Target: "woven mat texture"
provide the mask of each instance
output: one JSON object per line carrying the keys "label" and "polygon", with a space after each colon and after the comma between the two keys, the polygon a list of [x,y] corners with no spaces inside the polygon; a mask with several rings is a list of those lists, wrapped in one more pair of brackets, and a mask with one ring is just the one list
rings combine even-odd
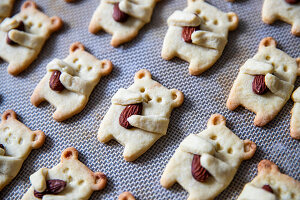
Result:
{"label": "woven mat texture", "polygon": [[[249,139],[255,142],[258,147],[256,154],[252,159],[242,163],[235,177],[227,189],[222,192],[216,199],[221,200],[236,199],[245,184],[253,179],[257,173],[257,165],[261,159],[268,159],[276,163],[283,172],[299,180],[300,146],[298,141],[292,139],[289,134],[290,112],[294,103],[290,99],[277,117],[263,128],[255,127],[253,121],[255,114],[243,108],[238,108],[233,112],[228,110],[225,105],[229,92],[241,66],[247,59],[253,57],[257,51],[259,42],[265,37],[271,36],[276,39],[281,49],[293,57],[300,56],[300,39],[290,34],[291,25],[278,21],[271,26],[263,23],[261,17],[262,0],[238,0],[234,3],[230,3],[223,0],[207,0],[208,2],[226,12],[234,11],[238,14],[240,21],[237,31],[230,32],[228,43],[221,57],[213,67],[197,77],[188,74],[188,63],[177,58],[167,61],[163,60],[160,55],[164,37],[168,27],[166,21],[168,17],[176,10],[183,10],[186,6],[186,0],[163,0],[157,4],[150,23],[143,27],[139,34],[134,40],[116,48],[110,46],[111,35],[101,32],[97,35],[93,35],[88,32],[88,25],[94,11],[99,4],[99,0],[80,0],[76,3],[68,4],[61,0],[36,0],[38,6],[48,15],[52,16],[56,15],[61,17],[65,23],[62,30],[54,34],[46,43],[37,60],[32,63],[30,67],[15,78],[7,73],[7,63],[0,61],[0,114],[9,108],[16,111],[20,120],[33,130],[42,129],[47,135],[46,141],[42,148],[32,151],[16,178],[5,188],[0,192],[0,199],[20,199],[30,186],[29,176],[42,167],[51,168],[60,162],[60,155],[65,148],[73,146],[80,152],[79,159],[94,171],[104,172],[108,178],[108,185],[104,190],[93,193],[90,199],[101,199],[110,200],[117,199],[118,195],[125,191],[131,191],[138,200],[182,200],[187,198],[187,192],[178,184],[167,190],[162,187],[159,182],[165,166],[183,139],[191,133],[198,133],[205,129],[207,121],[212,113],[219,113],[225,116],[227,120],[227,126],[242,139]],[[135,72],[143,68],[148,69],[152,74],[153,78],[168,88],[176,88],[182,91],[185,96],[184,104],[180,107],[173,110],[167,135],[158,140],[149,150],[134,162],[127,162],[122,158],[123,146],[114,141],[104,145],[97,140],[97,131],[104,115],[108,111],[113,94],[121,87],[126,88],[132,84]],[[46,66],[52,59],[57,58],[63,59],[67,56],[70,44],[77,41],[83,43],[90,52],[100,59],[110,59],[115,67],[109,76],[102,78],[92,93],[89,102],[83,111],[70,119],[63,122],[55,122],[52,117],[54,107],[45,102],[36,109],[30,102],[30,97],[35,87],[46,72]],[[13,14],[18,12],[24,0],[20,0],[15,3]],[[299,78],[296,83],[296,87],[300,85]]]}

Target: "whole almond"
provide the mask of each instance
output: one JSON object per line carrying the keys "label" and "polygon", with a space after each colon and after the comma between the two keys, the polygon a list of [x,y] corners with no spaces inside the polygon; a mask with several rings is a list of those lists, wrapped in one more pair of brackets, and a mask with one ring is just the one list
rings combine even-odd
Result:
{"label": "whole almond", "polygon": [[252,89],[255,94],[261,95],[266,93],[267,91],[268,93],[268,89],[265,82],[265,76],[263,75],[256,75],[254,78],[253,82],[252,83]]}
{"label": "whole almond", "polygon": [[115,3],[113,9],[113,15],[112,15],[114,20],[118,22],[124,22],[128,19],[129,15],[121,11],[119,7],[119,3]]}
{"label": "whole almond", "polygon": [[4,144],[0,144],[0,148],[5,149],[3,145]]}
{"label": "whole almond", "polygon": [[144,103],[137,103],[139,104],[134,104],[126,106],[122,112],[121,113],[119,119],[119,124],[123,127],[127,129],[129,129],[133,127],[126,119],[133,115],[140,115],[142,114],[143,104]]}
{"label": "whole almond", "polygon": [[182,32],[182,37],[184,41],[188,43],[192,43],[192,41],[191,37],[192,33],[200,29],[198,28],[200,27],[189,27],[185,26],[187,27],[183,27]]}
{"label": "whole almond", "polygon": [[46,190],[42,192],[38,192],[34,190],[34,196],[38,198],[43,198],[44,195],[49,194],[57,194],[63,191],[66,186],[67,183],[65,181],[57,179],[53,179],[51,180],[47,180],[46,183]]}
{"label": "whole almond", "polygon": [[296,4],[300,2],[300,0],[285,0],[287,3],[292,4]]}
{"label": "whole almond", "polygon": [[[17,30],[21,31],[25,31],[25,26],[23,22],[24,21],[19,21],[18,27],[14,28]],[[10,45],[15,45],[16,43],[9,38],[9,33],[8,35],[9,31],[7,34],[6,41],[6,43]]]}
{"label": "whole almond", "polygon": [[261,188],[269,192],[273,193],[273,191],[271,187],[269,186],[271,185],[265,185]]}
{"label": "whole almond", "polygon": [[203,167],[202,167],[200,159],[202,157],[199,155],[194,154],[194,156],[192,162],[191,170],[193,178],[198,181],[201,182],[205,182],[206,180],[210,175],[208,171]]}
{"label": "whole almond", "polygon": [[60,83],[60,78],[61,72],[56,70],[54,71],[53,71],[51,76],[50,78],[49,85],[52,90],[57,91],[61,91],[65,89],[65,88],[61,82]]}

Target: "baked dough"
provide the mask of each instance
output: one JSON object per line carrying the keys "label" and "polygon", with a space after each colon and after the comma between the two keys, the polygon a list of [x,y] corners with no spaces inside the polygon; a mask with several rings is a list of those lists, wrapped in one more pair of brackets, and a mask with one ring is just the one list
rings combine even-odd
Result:
{"label": "baked dough", "polygon": [[294,102],[294,106],[291,112],[292,116],[291,119],[290,128],[290,132],[291,136],[295,139],[300,139],[300,87],[298,87],[294,92],[292,96],[292,98]]}
{"label": "baked dough", "polygon": [[30,153],[32,149],[36,149],[41,147],[45,140],[45,136],[44,132],[40,131],[32,131],[22,123],[19,120],[18,122],[16,113],[12,110],[7,110],[1,115],[2,120],[0,126],[0,144],[3,145],[3,148],[0,147],[0,191],[8,184],[11,182],[21,169],[23,163],[26,159]]}
{"label": "baked dough", "polygon": [[[22,6],[21,12],[17,14],[11,18],[6,18],[0,25],[0,57],[4,60],[9,63],[8,72],[12,75],[17,75],[28,67],[37,57],[46,41],[50,36],[54,32],[59,30],[62,26],[62,20],[58,17],[49,17],[42,12],[37,9],[37,5],[32,1],[25,1]],[[18,27],[22,21],[23,22],[25,31],[19,30],[18,31]],[[7,41],[8,36],[14,44],[8,44]],[[18,59],[15,58],[17,54]]]}
{"label": "baked dough", "polygon": [[[289,99],[292,93],[297,75],[300,75],[300,58],[294,59],[282,51],[276,48],[276,42],[273,38],[269,37],[263,39],[260,43],[258,52],[252,59],[248,59],[246,63],[242,66],[230,92],[227,102],[227,106],[231,111],[241,105],[251,111],[257,113],[253,123],[257,126],[264,126],[275,117]],[[262,95],[255,94],[252,90],[252,85],[255,75],[265,75],[265,83],[269,90],[269,91]]]}
{"label": "baked dough", "polygon": [[[252,158],[256,150],[256,146],[255,143],[248,140],[242,140],[235,135],[231,130],[226,127],[226,118],[219,114],[215,114],[210,117],[207,125],[207,129],[198,134],[192,134],[185,138],[181,143],[168,163],[161,178],[161,185],[167,189],[177,182],[189,193],[188,200],[211,200],[224,190],[231,182],[241,162],[248,159]],[[208,171],[210,175],[204,182],[200,182],[195,179],[192,174],[192,162],[194,155],[201,155],[200,161],[201,165]]]}
{"label": "baked dough", "polygon": [[4,20],[5,18],[10,16],[13,6],[15,0],[1,0],[0,3],[0,22]]}
{"label": "baked dough", "polygon": [[[172,89],[170,90],[166,88],[159,83],[151,79],[151,75],[148,70],[142,69],[135,74],[134,83],[127,89],[119,89],[112,99],[112,104],[101,123],[98,133],[98,140],[105,143],[114,138],[121,144],[125,146],[123,155],[126,161],[133,161],[149,149],[158,139],[166,134],[172,109],[179,106],[183,103],[184,97],[180,91],[176,89]],[[127,120],[134,128],[127,129],[120,125],[119,120],[121,114],[127,106],[134,104],[142,104],[143,106],[141,115],[131,115]]]}
{"label": "baked dough", "polygon": [[[163,59],[169,60],[176,56],[190,63],[189,69],[190,75],[199,75],[211,67],[218,59],[221,55],[227,43],[228,32],[236,29],[238,25],[238,17],[234,12],[226,13],[207,3],[203,0],[188,0],[188,7],[181,11],[176,11],[169,17],[168,22],[169,28],[166,34],[164,41],[161,55]],[[182,38],[183,27],[200,27],[200,30],[193,32],[191,37],[192,43],[185,42]]]}
{"label": "baked dough", "polygon": [[[264,200],[300,200],[300,182],[286,175],[281,173],[276,165],[272,162],[268,160],[262,160],[258,165],[258,174],[250,183],[246,184],[242,192],[238,198],[238,200],[257,200],[258,198]],[[271,188],[273,192],[269,192],[261,188],[266,185]]]}
{"label": "baked dough", "polygon": [[[113,67],[111,61],[107,60],[99,60],[91,54],[84,50],[84,46],[80,42],[75,42],[70,47],[69,53],[68,57],[63,60],[55,59],[47,65],[47,73],[37,86],[34,91],[31,97],[31,102],[34,106],[38,106],[42,102],[46,100],[54,106],[55,106],[56,110],[53,115],[53,118],[58,121],[63,121],[82,111],[87,103],[90,95],[94,88],[99,82],[101,77],[107,75],[111,72]],[[50,88],[49,83],[53,71],[60,71],[61,73],[59,80],[66,89],[60,92],[55,91]]]}

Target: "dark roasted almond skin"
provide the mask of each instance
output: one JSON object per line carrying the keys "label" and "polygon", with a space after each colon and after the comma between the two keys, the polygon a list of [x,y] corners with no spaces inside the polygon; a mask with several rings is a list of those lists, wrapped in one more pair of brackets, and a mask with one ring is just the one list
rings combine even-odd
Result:
{"label": "dark roasted almond skin", "polygon": [[271,185],[265,185],[261,188],[269,192],[273,193],[273,189],[269,186]]}
{"label": "dark roasted almond skin", "polygon": [[38,198],[42,198],[44,195],[49,194],[57,194],[61,192],[65,189],[66,185],[66,182],[62,180],[57,179],[53,179],[51,180],[47,180],[46,183],[46,190],[43,192],[38,192],[34,190],[34,196]]}
{"label": "dark roasted almond skin", "polygon": [[200,29],[198,28],[200,27],[183,27],[182,32],[182,37],[184,41],[188,43],[192,43],[192,41],[191,37],[192,33]]}
{"label": "dark roasted almond skin", "polygon": [[142,114],[143,104],[144,103],[137,103],[139,104],[134,104],[126,106],[122,112],[121,113],[119,119],[119,124],[123,127],[127,129],[129,129],[133,127],[126,119],[133,115],[140,115]]}
{"label": "dark roasted almond skin", "polygon": [[[20,31],[25,31],[25,26],[23,22],[24,21],[20,21],[18,27],[14,28]],[[6,40],[7,44],[11,45],[15,45],[16,43],[9,38],[8,34],[9,32],[7,34]]]}
{"label": "dark roasted almond skin", "polygon": [[192,161],[191,172],[194,179],[200,182],[205,182],[210,175],[208,171],[203,167],[202,167],[200,159],[202,157],[199,155],[194,154],[193,160]]}
{"label": "dark roasted almond skin", "polygon": [[113,9],[113,14],[112,16],[115,21],[119,22],[123,22],[127,21],[127,20],[129,16],[129,15],[123,12],[119,9],[119,3],[115,3]]}
{"label": "dark roasted almond skin", "polygon": [[252,89],[255,94],[261,95],[267,93],[269,89],[267,87],[265,81],[265,76],[263,75],[256,75],[254,78],[254,79],[252,83]]}
{"label": "dark roasted almond skin", "polygon": [[0,144],[0,148],[5,149],[3,145],[4,144]]}
{"label": "dark roasted almond skin", "polygon": [[292,4],[296,4],[300,2],[300,0],[285,0],[287,3]]}
{"label": "dark roasted almond skin", "polygon": [[61,84],[59,77],[60,79],[61,72],[56,70],[54,71],[53,71],[49,81],[49,85],[52,90],[60,92],[61,91],[65,89],[65,88],[62,83]]}

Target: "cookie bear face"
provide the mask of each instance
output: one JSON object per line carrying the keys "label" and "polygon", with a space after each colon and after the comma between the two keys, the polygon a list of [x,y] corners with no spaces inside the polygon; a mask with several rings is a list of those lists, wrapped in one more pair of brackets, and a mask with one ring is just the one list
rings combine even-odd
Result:
{"label": "cookie bear face", "polygon": [[188,0],[188,7],[181,11],[176,11],[169,17],[168,22],[169,28],[165,37],[161,55],[164,59],[169,60],[176,56],[190,63],[189,69],[190,75],[198,75],[205,71],[213,65],[221,55],[227,42],[228,32],[237,28],[238,22],[238,18],[236,14],[231,12],[229,13],[225,13],[210,5],[203,0]]}
{"label": "cookie bear face", "polygon": [[248,140],[243,141],[236,136],[232,131],[227,128],[225,118],[221,115],[215,114],[209,119],[207,129],[198,134],[192,134],[183,140],[167,165],[161,178],[161,185],[167,188],[171,187],[177,181],[183,188],[189,192],[188,200],[212,199],[220,193],[229,185],[235,174],[242,160],[249,159],[253,156],[256,150],[256,144]]}
{"label": "cookie bear face", "polygon": [[[80,199],[87,200],[91,195],[93,191],[102,190],[106,185],[107,180],[105,175],[100,172],[93,172],[86,166],[78,160],[78,152],[74,147],[69,147],[63,151],[61,158],[61,162],[57,165],[50,169],[44,168],[41,169],[32,175],[31,174],[30,179],[32,186],[28,191],[22,198],[24,200],[35,199],[39,199],[36,197],[41,197],[44,199]],[[52,190],[49,186],[49,182],[53,181],[58,180],[63,184],[60,184],[60,192],[46,192]]]}
{"label": "cookie bear face", "polygon": [[134,79],[134,84],[127,89],[119,89],[112,99],[112,104],[109,110],[105,116],[100,126],[98,133],[98,139],[102,142],[106,142],[113,138],[114,138],[120,143],[125,146],[124,153],[123,153],[125,160],[132,161],[136,159],[154,144],[154,142],[162,136],[166,134],[169,122],[169,119],[172,109],[181,105],[184,98],[182,93],[174,88],[170,90],[166,88],[159,83],[151,79],[151,73],[144,69],[137,72]]}
{"label": "cookie bear face", "polygon": [[1,1],[0,4],[0,22],[7,17],[9,17],[11,13],[12,7],[13,9],[14,0],[8,0],[4,1]]}
{"label": "cookie bear face", "polygon": [[262,19],[264,23],[271,24],[273,23],[278,19],[288,23],[292,25],[291,33],[295,35],[296,36],[300,36],[300,5],[299,1],[277,0],[278,1],[268,0],[264,0],[264,2],[262,10]]}
{"label": "cookie bear face", "polygon": [[[0,25],[0,57],[5,61],[9,62],[8,71],[11,75],[16,75],[26,69],[36,58],[45,42],[48,38],[52,32],[59,30],[62,26],[62,22],[60,18],[56,17],[49,17],[37,9],[37,5],[31,1],[26,1],[22,6],[21,12],[11,18],[6,18]],[[18,59],[15,59],[15,55],[18,55]]]}
{"label": "cookie bear face", "polygon": [[70,45],[70,55],[63,60],[55,59],[47,65],[47,73],[37,86],[31,97],[31,103],[37,107],[42,101],[46,100],[57,108],[53,116],[54,120],[61,121],[67,119],[80,112],[85,106],[88,101],[90,95],[94,88],[99,82],[101,77],[107,75],[111,72],[113,67],[111,62],[108,60],[99,60],[94,56],[84,50],[84,47],[81,43],[77,42]]}
{"label": "cookie bear face", "polygon": [[282,51],[276,48],[276,41],[272,38],[266,38],[261,41],[258,53],[253,58],[248,60],[241,68],[237,78],[234,83],[227,101],[227,107],[231,110],[233,110],[240,105],[242,105],[248,109],[256,113],[254,124],[257,126],[263,126],[273,119],[289,99],[294,87],[294,83],[298,74],[299,76],[300,59],[294,59]]}
{"label": "cookie bear face", "polygon": [[258,196],[261,199],[268,200],[287,199],[292,200],[296,200],[300,199],[300,182],[284,174],[280,173],[279,168],[275,164],[268,160],[262,160],[258,165],[258,174],[250,183],[246,184],[242,192],[238,198],[238,200],[256,200]]}

